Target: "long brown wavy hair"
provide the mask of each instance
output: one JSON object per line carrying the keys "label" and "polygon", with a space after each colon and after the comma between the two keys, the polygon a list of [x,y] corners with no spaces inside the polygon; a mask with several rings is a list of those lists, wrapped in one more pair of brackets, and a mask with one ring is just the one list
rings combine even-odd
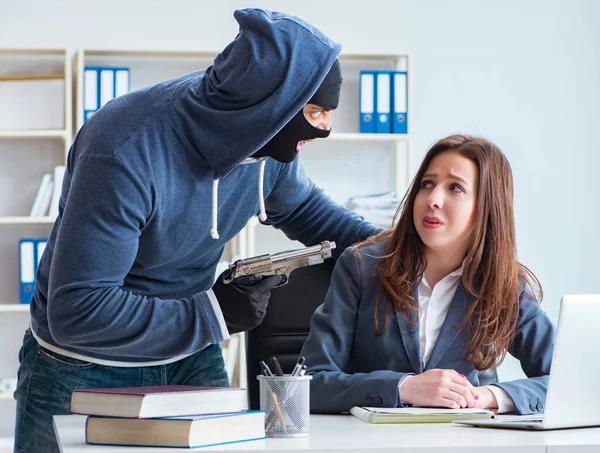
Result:
{"label": "long brown wavy hair", "polygon": [[479,179],[473,239],[465,257],[462,278],[463,285],[472,300],[461,328],[468,326],[470,337],[466,359],[476,368],[482,371],[496,366],[502,362],[515,332],[518,320],[520,291],[527,288],[540,302],[542,298],[541,285],[533,273],[517,260],[513,206],[513,182],[511,168],[507,159],[497,146],[484,138],[461,135],[453,135],[440,140],[429,149],[395,216],[393,229],[387,230],[360,244],[359,247],[382,241],[389,241],[389,247],[375,270],[392,305],[385,303],[385,316],[382,330],[379,324],[380,297],[375,304],[374,315],[376,332],[381,334],[387,327],[395,310],[409,322],[418,319],[418,303],[414,296],[415,286],[423,275],[427,265],[424,247],[415,227],[413,217],[414,203],[421,186],[421,181],[432,160],[441,153],[451,151],[459,154],[474,162],[478,169]]}

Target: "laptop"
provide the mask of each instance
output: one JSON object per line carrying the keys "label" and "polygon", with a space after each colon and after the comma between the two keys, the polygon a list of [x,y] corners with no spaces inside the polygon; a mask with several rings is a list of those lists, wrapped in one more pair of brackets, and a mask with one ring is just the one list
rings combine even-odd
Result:
{"label": "laptop", "polygon": [[507,428],[531,430],[546,430],[600,426],[600,393],[598,385],[598,378],[600,371],[600,294],[594,295],[566,295],[562,298],[554,348],[544,413],[525,416],[503,415],[494,419],[478,420],[461,420],[453,423],[489,428]]}

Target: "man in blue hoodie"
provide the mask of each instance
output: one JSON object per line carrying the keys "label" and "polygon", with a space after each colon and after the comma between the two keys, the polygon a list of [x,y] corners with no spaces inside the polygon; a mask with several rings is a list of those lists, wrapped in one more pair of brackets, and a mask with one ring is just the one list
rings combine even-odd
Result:
{"label": "man in blue hoodie", "polygon": [[231,333],[252,328],[261,323],[271,290],[280,282],[279,277],[269,277],[252,286],[213,284],[216,266],[226,245],[257,212],[262,222],[283,230],[287,236],[308,245],[334,239],[340,250],[377,232],[378,228],[331,201],[307,176],[297,154],[306,140],[328,137],[331,112],[337,105],[342,80],[337,57],[342,47],[299,18],[257,9],[245,9],[233,13],[240,26],[238,36],[219,54],[209,68],[122,96],[108,103],[85,124],[74,141],[69,157],[56,221],[40,264],[31,310],[31,329],[26,332],[20,353],[15,442],[15,452],[58,452],[52,426],[52,415],[68,413],[72,389],[174,384],[228,386],[220,345]]}

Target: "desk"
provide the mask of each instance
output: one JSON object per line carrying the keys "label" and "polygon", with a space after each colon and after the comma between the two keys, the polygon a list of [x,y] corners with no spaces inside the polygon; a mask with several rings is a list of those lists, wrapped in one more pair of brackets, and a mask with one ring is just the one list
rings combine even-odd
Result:
{"label": "desk", "polygon": [[[455,453],[588,453],[600,451],[600,428],[535,432],[512,430],[495,430],[448,424],[376,425],[369,424],[350,415],[311,415],[311,435],[305,438],[285,439],[270,439],[191,450],[202,452],[212,451],[305,453],[330,453],[339,450],[355,453],[399,452],[434,453],[450,452]],[[158,453],[173,452],[182,453],[185,449],[175,448],[115,447],[86,445],[84,441],[85,416],[74,415],[54,416],[54,425],[61,453],[138,453],[145,452]]]}

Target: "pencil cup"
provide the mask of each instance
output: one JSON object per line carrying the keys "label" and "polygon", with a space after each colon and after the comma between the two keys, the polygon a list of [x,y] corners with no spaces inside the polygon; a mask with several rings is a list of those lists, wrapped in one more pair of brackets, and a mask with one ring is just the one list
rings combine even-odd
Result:
{"label": "pencil cup", "polygon": [[268,376],[261,375],[257,376],[260,384],[260,409],[267,411],[265,422],[265,430],[268,437],[304,437],[309,435],[310,405],[310,381],[313,376]]}

